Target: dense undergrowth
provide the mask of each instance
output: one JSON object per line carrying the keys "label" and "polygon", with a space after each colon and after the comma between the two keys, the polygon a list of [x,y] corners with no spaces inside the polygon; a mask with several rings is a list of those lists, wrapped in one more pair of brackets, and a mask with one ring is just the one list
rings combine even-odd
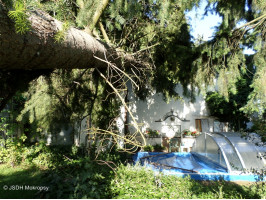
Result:
{"label": "dense undergrowth", "polygon": [[[36,192],[31,198],[118,198],[122,199],[143,198],[149,199],[156,198],[175,199],[184,198],[188,199],[193,198],[210,199],[227,198],[231,199],[240,198],[266,198],[266,188],[265,183],[255,183],[250,186],[241,186],[236,184],[223,181],[203,182],[196,181],[189,178],[181,178],[174,176],[168,176],[160,174],[154,174],[154,172],[138,165],[134,166],[130,164],[131,155],[114,150],[103,152],[96,156],[92,150],[89,153],[83,149],[71,146],[47,146],[42,143],[37,143],[33,145],[25,145],[22,138],[19,140],[11,140],[7,141],[5,147],[0,147],[0,163],[5,163],[5,166],[11,166],[9,174],[6,178],[2,180],[1,184],[12,183],[11,176],[16,180],[16,176],[12,176],[12,169],[16,170],[16,166],[24,166],[26,171],[34,167],[34,173],[41,172],[36,176],[31,176],[31,179],[25,178],[25,183],[43,184],[49,186],[49,191]],[[3,197],[7,198],[4,194],[5,191],[1,192]],[[24,191],[20,191],[22,196]],[[0,171],[0,177],[2,176]]]}
{"label": "dense undergrowth", "polygon": [[199,199],[232,199],[255,198],[266,198],[266,191],[265,184],[261,183],[250,186],[242,186],[232,183],[224,181],[208,181],[210,182],[196,181],[189,178],[190,177],[183,178],[171,175],[153,174],[155,173],[151,170],[138,165],[133,166],[129,165],[126,166],[122,165],[117,169],[117,176],[112,180],[111,184],[111,188],[114,197],[121,199],[133,199],[137,198],[142,199],[149,199],[153,198],[160,199]]}

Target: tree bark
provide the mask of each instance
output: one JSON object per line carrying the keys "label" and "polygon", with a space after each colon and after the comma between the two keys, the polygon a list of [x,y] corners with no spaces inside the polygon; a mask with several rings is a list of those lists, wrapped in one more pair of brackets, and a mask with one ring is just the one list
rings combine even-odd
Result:
{"label": "tree bark", "polygon": [[[96,58],[97,57],[104,60],[108,59],[108,61],[114,63],[119,66],[121,63],[120,55],[112,48],[83,31],[73,28],[66,31],[64,41],[60,42],[56,42],[54,38],[55,34],[62,28],[62,23],[42,11],[38,10],[31,12],[28,19],[29,19],[31,26],[31,30],[23,35],[16,33],[13,21],[8,16],[8,12],[1,0],[0,1],[0,69],[45,69],[64,68],[68,69],[77,68],[92,68],[96,67],[100,68],[108,66],[106,62],[103,62]],[[126,55],[124,58],[130,64],[134,59]]]}

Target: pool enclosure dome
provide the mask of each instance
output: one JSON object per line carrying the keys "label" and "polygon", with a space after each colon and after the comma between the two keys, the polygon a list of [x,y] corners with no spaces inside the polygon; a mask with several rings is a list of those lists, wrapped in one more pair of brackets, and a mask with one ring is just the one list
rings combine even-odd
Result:
{"label": "pool enclosure dome", "polygon": [[[150,168],[156,172],[161,172],[167,175],[174,175],[182,177],[190,176],[192,179],[199,180],[215,180],[238,181],[266,181],[266,177],[263,171],[266,169],[266,164],[265,160],[266,152],[266,147],[257,147],[254,143],[242,138],[240,133],[231,133],[225,132],[219,133],[203,133],[196,138],[191,152],[170,152],[166,153],[162,152],[137,152],[133,157],[134,163],[140,162],[140,164]],[[180,144],[182,146],[182,136]]]}
{"label": "pool enclosure dome", "polygon": [[241,137],[240,133],[221,132],[223,133],[203,133],[199,136],[196,139],[192,149],[192,153],[198,156],[216,163],[227,169],[228,173],[229,172],[258,169],[259,170],[265,168],[266,164],[264,157],[266,154],[266,152],[261,150],[254,144]]}

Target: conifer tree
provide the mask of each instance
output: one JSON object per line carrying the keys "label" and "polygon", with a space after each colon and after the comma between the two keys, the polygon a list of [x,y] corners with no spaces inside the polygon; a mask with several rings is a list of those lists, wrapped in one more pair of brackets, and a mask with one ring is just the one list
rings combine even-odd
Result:
{"label": "conifer tree", "polygon": [[[266,68],[265,57],[265,52],[266,48],[265,44],[266,18],[266,10],[265,1],[259,1],[253,0],[247,1],[243,0],[239,1],[208,0],[209,3],[206,9],[206,12],[215,12],[222,17],[222,22],[217,28],[217,30],[212,40],[200,44],[197,48],[200,55],[194,62],[197,71],[196,82],[199,87],[211,85],[217,76],[218,78],[219,91],[228,101],[230,94],[237,94],[237,83],[245,76],[253,77],[253,80],[249,86],[253,89],[251,92],[247,104],[242,106],[241,110],[252,115],[252,113],[257,112],[261,116],[265,112],[266,106],[266,86],[264,77]],[[255,55],[250,59],[247,60],[243,53],[245,47],[251,48],[255,51]],[[237,24],[244,21],[247,23],[239,27]],[[249,70],[249,65],[256,70]]]}
{"label": "conifer tree", "polygon": [[[253,89],[249,96],[249,101],[242,109],[246,112],[264,112],[266,102],[265,91],[265,29],[266,11],[264,1],[246,0],[236,1],[210,0],[205,12],[215,12],[222,16],[223,21],[217,30],[212,40],[195,44],[191,42],[188,25],[185,16],[186,11],[199,4],[200,0],[178,1],[166,0],[162,1],[146,0],[135,1],[119,0],[114,1],[102,0],[95,1],[89,0],[29,1],[11,0],[0,1],[1,8],[0,13],[1,25],[0,29],[13,23],[10,33],[15,30],[17,32],[13,40],[21,41],[22,45],[30,39],[32,33],[45,37],[39,29],[40,22],[47,23],[45,27],[51,28],[51,34],[48,42],[53,60],[48,65],[42,54],[39,61],[39,50],[29,58],[24,57],[21,61],[14,64],[17,57],[10,54],[0,54],[5,55],[0,62],[1,69],[0,80],[5,89],[2,105],[13,95],[20,85],[11,85],[13,72],[3,67],[30,69],[21,72],[20,81],[26,85],[39,75],[33,75],[36,70],[30,70],[32,66],[42,66],[42,68],[63,68],[54,71],[48,70],[47,76],[35,80],[30,85],[30,89],[27,93],[28,100],[25,108],[22,112],[21,118],[29,113],[31,122],[36,121],[40,127],[46,128],[54,119],[60,121],[64,120],[79,119],[92,114],[96,116],[94,124],[101,124],[101,128],[106,128],[111,118],[114,118],[118,105],[117,99],[112,95],[110,83],[119,91],[126,91],[125,80],[131,80],[138,86],[136,92],[141,99],[145,99],[152,88],[163,93],[166,99],[179,97],[174,88],[176,84],[180,83],[185,87],[184,94],[193,98],[195,85],[203,90],[205,86],[213,84],[214,77],[218,77],[218,81],[220,93],[229,101],[230,94],[238,93],[236,85],[243,75],[250,73],[246,66],[246,59],[243,53],[243,46],[254,47],[256,53],[251,61],[256,70],[252,84],[250,85]],[[112,113],[101,120],[96,112],[98,108]],[[48,109],[40,110],[35,114],[36,109],[41,96],[50,100],[39,104]],[[87,53],[86,45],[96,49],[92,55]],[[244,19],[248,22],[243,27],[237,27],[237,23]],[[40,46],[36,45],[36,48],[44,48],[46,40],[40,40]],[[59,55],[69,50],[66,59],[62,56],[57,57],[52,55]],[[84,66],[92,68],[88,70],[82,69],[69,70],[65,68],[84,68]],[[11,45],[12,38],[9,36],[10,43],[0,43]],[[187,85],[191,85],[191,90],[186,90]],[[44,14],[41,10],[46,11],[50,16]],[[53,20],[51,16],[64,23]],[[7,51],[8,45],[1,49]],[[4,41],[2,30],[0,37]],[[40,53],[47,53],[49,48]],[[249,10],[244,10],[247,4]],[[10,78],[4,75],[10,73]],[[37,70],[40,75],[44,72]],[[85,48],[80,50],[79,45]],[[105,121],[106,125],[99,123]],[[99,81],[104,76],[104,80]],[[41,18],[48,20],[42,21]]]}

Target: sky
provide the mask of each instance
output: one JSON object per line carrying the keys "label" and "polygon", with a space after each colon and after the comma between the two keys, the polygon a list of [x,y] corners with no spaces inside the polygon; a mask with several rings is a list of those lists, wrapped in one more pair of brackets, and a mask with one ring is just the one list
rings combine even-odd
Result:
{"label": "sky", "polygon": [[[208,15],[204,17],[205,8],[207,4],[206,0],[205,1],[201,1],[199,8],[195,8],[195,7],[190,11],[186,13],[187,18],[191,27],[191,35],[196,39],[201,36],[206,41],[212,39],[212,37],[215,31],[215,26],[217,26],[222,23],[222,19],[219,15],[208,13]],[[253,54],[256,52],[251,49],[245,48],[244,50],[244,54]],[[244,22],[238,24],[238,26],[242,25]]]}
{"label": "sky", "polygon": [[188,12],[187,13],[186,15],[189,21],[190,26],[191,24],[192,35],[195,39],[199,37],[197,36],[202,36],[205,41],[209,40],[211,39],[215,29],[213,28],[218,25],[222,22],[222,18],[217,15],[208,13],[208,16],[204,16],[205,8],[207,4],[207,2],[206,1],[202,1],[199,8],[193,8],[192,11]]}

